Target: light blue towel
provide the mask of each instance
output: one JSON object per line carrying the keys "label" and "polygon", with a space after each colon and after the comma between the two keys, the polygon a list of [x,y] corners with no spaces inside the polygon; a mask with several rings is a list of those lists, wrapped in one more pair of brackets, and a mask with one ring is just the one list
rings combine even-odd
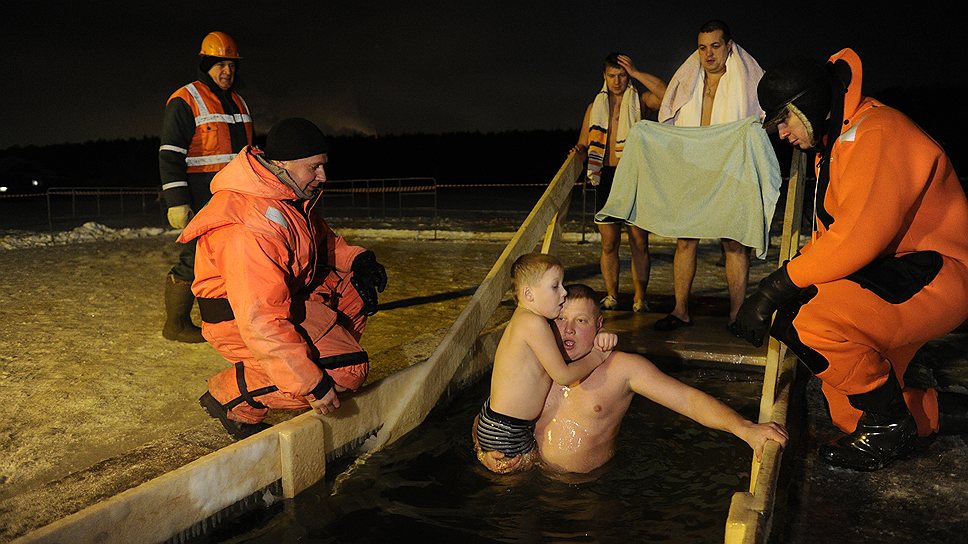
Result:
{"label": "light blue towel", "polygon": [[739,121],[702,127],[678,127],[644,120],[637,123],[630,129],[623,155],[618,165],[608,200],[595,216],[597,222],[611,216],[626,221],[655,234],[675,238],[729,238],[755,249],[756,258],[765,259],[769,244],[769,231],[781,184],[779,164],[768,135],[761,127],[758,116],[751,116]]}

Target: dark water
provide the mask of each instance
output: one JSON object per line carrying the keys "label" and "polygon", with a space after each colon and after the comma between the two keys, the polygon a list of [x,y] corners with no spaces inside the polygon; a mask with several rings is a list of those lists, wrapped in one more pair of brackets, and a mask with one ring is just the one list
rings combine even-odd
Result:
{"label": "dark water", "polygon": [[[644,398],[636,397],[622,426],[617,455],[594,481],[583,483],[555,480],[539,471],[509,476],[494,475],[479,466],[471,451],[470,424],[487,393],[486,379],[444,406],[436,409],[421,426],[402,439],[364,461],[328,467],[328,477],[293,500],[276,507],[274,515],[265,514],[220,536],[211,535],[209,542],[285,543],[292,542],[368,543],[417,538],[432,542],[721,542],[732,493],[747,489],[752,451],[732,434],[709,430]],[[691,368],[674,373],[679,379],[707,391],[752,419],[757,414],[760,385],[755,375],[728,374],[724,371]]]}

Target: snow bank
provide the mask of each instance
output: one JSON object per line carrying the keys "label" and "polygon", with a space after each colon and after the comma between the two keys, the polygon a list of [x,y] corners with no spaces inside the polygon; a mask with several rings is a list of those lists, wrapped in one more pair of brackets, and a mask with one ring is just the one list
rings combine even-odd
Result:
{"label": "snow bank", "polygon": [[[116,229],[94,222],[88,222],[69,231],[39,233],[34,231],[0,230],[0,251],[38,247],[54,246],[97,241],[142,238],[169,234],[175,236],[180,230],[157,227],[123,228]],[[371,229],[349,226],[337,229],[340,234],[352,238],[377,239],[438,240],[507,241],[514,233],[512,229],[494,231],[476,224],[462,225],[447,222],[442,229],[429,228],[425,225],[417,225],[418,228],[404,228],[398,224],[383,224]],[[598,232],[588,232],[583,235],[579,232],[565,232],[562,236],[562,241],[575,242],[598,242],[600,238]],[[651,234],[651,243],[656,246],[675,245],[675,238],[667,238]],[[779,236],[772,236],[771,245],[778,247],[780,240]],[[809,242],[809,236],[803,235],[800,243]],[[719,240],[703,240],[704,243],[717,244]]]}
{"label": "snow bank", "polygon": [[176,232],[159,227],[125,228],[115,229],[93,222],[88,222],[69,231],[40,233],[31,231],[5,230],[0,232],[0,250],[6,250],[63,245],[75,243],[150,237]]}

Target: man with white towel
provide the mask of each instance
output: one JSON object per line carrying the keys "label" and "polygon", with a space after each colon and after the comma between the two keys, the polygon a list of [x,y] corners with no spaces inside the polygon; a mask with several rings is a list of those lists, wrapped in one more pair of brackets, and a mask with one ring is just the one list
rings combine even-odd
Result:
{"label": "man with white towel", "polygon": [[[700,26],[697,50],[681,65],[670,82],[659,110],[658,122],[681,127],[701,127],[738,121],[753,115],[762,115],[755,90],[763,71],[755,59],[733,41],[728,25],[720,20],[711,20]],[[699,238],[681,238],[677,239],[673,272],[675,306],[671,313],[655,322],[655,330],[670,331],[692,324],[689,308],[689,297],[696,270]],[[748,281],[750,248],[733,239],[722,238],[722,243],[725,253],[726,277],[730,300],[729,323],[733,322],[745,297]]]}

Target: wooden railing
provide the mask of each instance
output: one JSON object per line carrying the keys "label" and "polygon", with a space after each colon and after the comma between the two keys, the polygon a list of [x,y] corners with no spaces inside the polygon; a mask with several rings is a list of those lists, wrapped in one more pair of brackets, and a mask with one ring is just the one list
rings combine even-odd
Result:
{"label": "wooden railing", "polygon": [[[762,461],[753,458],[749,491],[738,492],[733,495],[726,524],[725,539],[726,544],[759,544],[767,541],[772,528],[774,502],[781,463],[782,449],[778,443],[769,441],[764,449]],[[787,413],[797,360],[792,354],[787,354],[784,346],[774,338],[769,338],[759,414],[759,423],[772,421],[783,425],[787,425]],[[806,155],[798,150],[794,150],[786,196],[783,226],[778,267],[793,257],[800,248],[800,228],[802,216],[803,189],[806,166]]]}

